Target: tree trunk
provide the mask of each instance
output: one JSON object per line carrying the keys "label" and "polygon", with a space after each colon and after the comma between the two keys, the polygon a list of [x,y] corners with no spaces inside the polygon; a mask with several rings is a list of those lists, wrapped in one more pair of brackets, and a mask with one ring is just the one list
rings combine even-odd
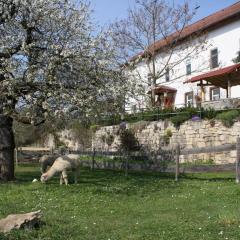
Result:
{"label": "tree trunk", "polygon": [[14,178],[14,149],[15,147],[13,130],[12,129],[13,123],[12,119],[3,115],[0,115],[0,180],[6,181],[13,180]]}

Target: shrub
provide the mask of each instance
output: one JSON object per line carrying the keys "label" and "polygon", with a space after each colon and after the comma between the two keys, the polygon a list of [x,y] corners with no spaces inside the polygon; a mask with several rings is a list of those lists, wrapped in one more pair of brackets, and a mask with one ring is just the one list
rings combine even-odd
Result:
{"label": "shrub", "polygon": [[95,124],[93,125],[91,125],[90,128],[91,132],[95,133],[96,131],[100,129],[100,126]]}
{"label": "shrub", "polygon": [[214,119],[216,117],[217,113],[217,111],[216,110],[212,108],[207,108],[209,109],[203,109],[202,112],[202,117],[208,119]]}
{"label": "shrub", "polygon": [[163,137],[164,142],[167,146],[170,142],[170,138],[172,137],[172,133],[171,129],[166,129],[165,134],[164,133]]}
{"label": "shrub", "polygon": [[238,117],[240,116],[240,115],[239,111],[235,110],[230,110],[232,111],[223,112],[217,115],[216,118],[222,122],[224,126],[229,127],[230,127],[234,124],[234,120]]}
{"label": "shrub", "polygon": [[165,133],[165,135],[169,137],[170,139],[172,137],[172,133],[171,129],[167,129]]}
{"label": "shrub", "polygon": [[110,115],[112,116],[108,116],[102,119],[99,123],[101,125],[109,126],[114,125],[116,125],[120,123],[121,122],[121,118],[120,115]]}
{"label": "shrub", "polygon": [[203,160],[204,159],[200,159],[193,161],[192,164],[197,165],[214,165],[215,163],[213,159],[209,159]]}
{"label": "shrub", "polygon": [[180,108],[176,109],[176,112],[180,112],[189,114],[190,116],[190,117],[194,115],[197,115],[198,113],[199,108],[198,110],[198,108],[190,107],[182,107],[184,108]]}
{"label": "shrub", "polygon": [[128,174],[129,162],[130,153],[131,151],[135,151],[139,150],[139,144],[137,138],[136,138],[134,133],[132,129],[126,129],[120,132],[120,151],[122,151],[123,155],[123,159],[122,159],[125,166],[125,176],[129,175]]}
{"label": "shrub", "polygon": [[123,131],[120,134],[120,148],[125,151],[128,152],[137,150],[139,145],[134,133],[131,129],[127,129]]}
{"label": "shrub", "polygon": [[144,112],[143,113],[142,115],[144,120],[147,121],[156,121],[158,118],[159,111],[156,109],[152,109],[154,110],[148,110]]}
{"label": "shrub", "polygon": [[72,130],[71,132],[72,139],[76,141],[80,144],[85,148],[91,147],[91,139],[92,133],[88,127],[84,125],[81,121],[77,120],[73,120],[68,124],[68,128]]}
{"label": "shrub", "polygon": [[192,116],[188,113],[183,113],[185,114],[180,114],[170,118],[170,120],[176,128],[179,128],[181,124],[190,119],[191,117]]}
{"label": "shrub", "polygon": [[100,136],[101,141],[104,143],[106,142],[106,136],[104,134]]}
{"label": "shrub", "polygon": [[114,141],[114,136],[112,134],[108,133],[107,134],[107,135],[105,139],[106,142],[108,146],[111,146]]}
{"label": "shrub", "polygon": [[159,112],[158,120],[165,120],[169,118],[170,116],[171,118],[171,113],[175,113],[177,111],[172,108],[167,108],[162,110]]}

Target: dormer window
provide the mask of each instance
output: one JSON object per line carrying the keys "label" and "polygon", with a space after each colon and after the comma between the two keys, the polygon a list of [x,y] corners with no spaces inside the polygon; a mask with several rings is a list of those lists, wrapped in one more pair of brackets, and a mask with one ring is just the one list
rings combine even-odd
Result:
{"label": "dormer window", "polygon": [[169,82],[170,80],[169,68],[168,66],[165,70],[165,78],[166,82]]}
{"label": "dormer window", "polygon": [[215,49],[211,50],[210,65],[211,68],[217,68],[219,66],[218,59],[218,50],[216,47]]}

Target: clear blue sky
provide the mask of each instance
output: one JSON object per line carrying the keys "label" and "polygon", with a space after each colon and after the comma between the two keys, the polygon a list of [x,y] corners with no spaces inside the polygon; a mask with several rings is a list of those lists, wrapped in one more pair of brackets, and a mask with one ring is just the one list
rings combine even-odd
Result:
{"label": "clear blue sky", "polygon": [[[97,22],[99,22],[99,24],[103,26],[115,20],[116,19],[121,19],[125,17],[127,13],[127,9],[134,4],[135,0],[89,0],[91,3],[91,5],[94,10],[94,17]],[[199,5],[200,7],[198,10],[197,14],[195,17],[194,22],[211,14],[226,7],[238,2],[238,0],[193,0],[191,1],[193,6]],[[175,0],[175,2],[181,2],[184,0]]]}

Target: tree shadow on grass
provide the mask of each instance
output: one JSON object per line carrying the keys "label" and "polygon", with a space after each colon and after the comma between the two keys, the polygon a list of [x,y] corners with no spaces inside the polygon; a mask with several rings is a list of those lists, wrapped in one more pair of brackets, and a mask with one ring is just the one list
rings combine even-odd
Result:
{"label": "tree shadow on grass", "polygon": [[196,180],[200,181],[217,182],[228,182],[235,181],[235,178],[232,173],[223,173],[219,175],[222,175],[222,177],[218,175],[220,174],[219,173],[196,173],[194,174],[180,174],[180,178],[179,176],[180,181],[183,180]]}
{"label": "tree shadow on grass", "polygon": [[[164,189],[168,189],[171,191],[177,191],[177,188],[180,192],[183,185],[181,183],[185,181],[192,181],[190,180],[200,181],[219,182],[234,181],[233,174],[229,173],[221,174],[223,173],[196,173],[192,174],[190,173],[180,174],[179,180],[178,184],[174,181],[175,177],[174,173],[145,172],[141,171],[129,171],[127,178],[124,174],[124,171],[118,170],[102,170],[96,169],[92,171],[88,168],[81,169],[78,183],[77,187],[80,185],[92,188],[93,193],[100,194],[98,193],[109,194],[116,194],[129,195],[141,193],[147,194],[147,193],[163,191]],[[38,166],[21,166],[19,170],[16,175],[17,179],[14,183],[19,184],[31,183],[34,178],[40,179],[40,172]],[[49,186],[54,185],[59,186],[59,175],[57,175],[46,184]],[[72,173],[69,173],[69,183],[72,184],[74,183],[74,178]]]}
{"label": "tree shadow on grass", "polygon": [[[174,176],[173,174],[165,173],[139,172],[133,171],[129,171],[127,178],[124,174],[124,171],[118,170],[99,170],[97,169],[93,171],[88,168],[81,169],[78,183],[79,184],[75,186],[81,185],[85,186],[92,187],[93,192],[100,193],[100,192],[104,193],[127,194],[127,195],[136,193],[144,190],[145,192],[156,191],[160,189],[169,188],[176,188],[178,184],[173,184]],[[39,180],[41,174],[37,166],[21,166],[18,170],[16,174],[16,180],[13,184],[30,184],[35,177]],[[59,186],[59,175],[55,175],[47,184],[49,186],[54,185]],[[69,182],[71,185],[74,184],[74,178],[73,173],[69,172]],[[156,186],[156,182],[158,183]]]}
{"label": "tree shadow on grass", "polygon": [[19,184],[27,183],[31,183],[35,178],[39,180],[41,175],[40,174],[36,172],[37,173],[33,172],[26,172],[28,171],[19,173],[16,174],[16,178],[14,182],[14,183]]}
{"label": "tree shadow on grass", "polygon": [[123,194],[130,195],[138,193],[147,193],[161,191],[166,188],[173,189],[178,188],[178,184],[174,183],[174,175],[167,173],[160,173],[140,172],[130,171],[127,177],[125,176],[123,171],[101,170],[95,170],[92,172],[86,172],[82,173],[83,181],[82,179],[81,183],[91,185],[94,187],[99,187],[92,190],[97,194],[101,193],[110,194]]}

